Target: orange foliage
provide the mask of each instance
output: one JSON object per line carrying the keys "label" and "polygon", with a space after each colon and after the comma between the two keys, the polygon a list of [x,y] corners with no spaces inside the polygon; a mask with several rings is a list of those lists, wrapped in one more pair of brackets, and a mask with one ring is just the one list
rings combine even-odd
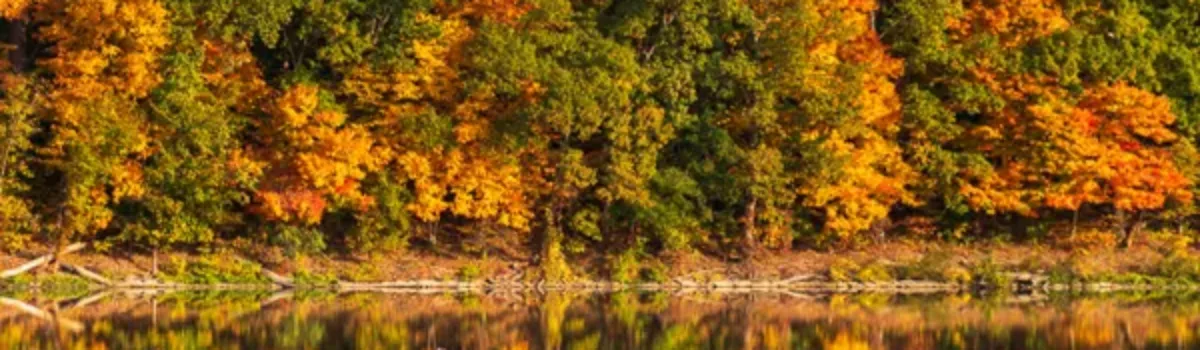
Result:
{"label": "orange foliage", "polygon": [[11,19],[19,17],[22,15],[33,1],[34,0],[4,0],[0,2],[0,17]]}
{"label": "orange foliage", "polygon": [[437,221],[444,212],[465,218],[493,220],[502,225],[526,231],[533,215],[525,196],[519,168],[512,164],[502,164],[485,157],[473,156],[457,150],[446,152],[436,152],[425,154],[410,152],[399,157],[398,162],[403,174],[413,183],[416,198],[407,209],[423,221]]}
{"label": "orange foliage", "polygon": [[[411,183],[416,199],[406,207],[420,220],[433,222],[448,214],[470,219],[493,220],[502,225],[527,231],[532,214],[525,192],[524,176],[513,155],[488,151],[486,138],[491,132],[491,119],[502,116],[506,108],[497,102],[494,95],[486,88],[462,97],[457,65],[462,61],[462,46],[474,35],[463,17],[480,16],[503,22],[515,21],[528,7],[515,1],[469,1],[459,9],[447,9],[451,14],[445,17],[420,15],[417,20],[442,27],[439,37],[412,42],[412,49],[415,65],[410,67],[373,67],[366,65],[352,67],[343,83],[343,89],[359,103],[377,109],[371,124],[382,126],[379,135],[387,141],[384,145],[397,156],[396,165],[400,178]],[[429,149],[422,146],[428,136],[418,133],[386,131],[402,129],[414,120],[433,113],[450,116],[453,121],[452,135],[456,146],[450,149],[439,147]]]}
{"label": "orange foliage", "polygon": [[1057,0],[968,0],[966,6],[966,11],[962,18],[949,18],[949,26],[955,38],[959,40],[979,34],[986,34],[996,37],[1003,47],[1010,48],[1022,45],[1030,40],[1052,34],[1067,28],[1070,24]]}
{"label": "orange foliage", "polygon": [[55,43],[51,50],[53,57],[42,60],[39,64],[53,74],[58,96],[68,98],[86,98],[112,93],[127,95],[135,98],[145,96],[159,81],[157,60],[168,43],[167,11],[156,0],[89,0],[81,1],[45,0],[37,3],[35,19],[49,24],[40,29],[41,39]]}
{"label": "orange foliage", "polygon": [[468,0],[458,4],[459,8],[453,8],[447,9],[447,12],[452,12],[457,15],[469,18],[475,18],[484,19],[508,25],[513,25],[517,23],[523,15],[533,8],[533,5],[523,0]]}
{"label": "orange foliage", "polygon": [[1112,204],[1116,209],[1129,211],[1161,209],[1170,198],[1183,202],[1191,200],[1191,181],[1176,168],[1172,153],[1166,147],[1179,138],[1170,128],[1175,119],[1167,99],[1143,90],[1121,83],[1110,86],[1100,86],[1088,89],[1071,117],[1075,122],[1075,130],[1084,136],[1073,139],[1067,151],[1079,157],[1063,166],[1071,176],[1068,182],[1047,198],[1047,205],[1057,208],[1074,209],[1083,203]]}
{"label": "orange foliage", "polygon": [[306,85],[299,85],[289,89],[273,100],[266,110],[271,118],[261,127],[260,140],[265,146],[255,152],[255,159],[263,170],[263,180],[256,193],[257,210],[266,217],[273,220],[314,224],[319,222],[329,200],[363,211],[371,205],[373,199],[360,192],[358,184],[370,171],[379,169],[388,158],[388,152],[375,144],[374,139],[360,126],[346,124],[346,116],[341,112],[319,105],[318,88]]}
{"label": "orange foliage", "polygon": [[232,106],[242,112],[247,112],[259,105],[261,99],[269,93],[268,85],[262,80],[262,74],[249,50],[249,43],[243,41],[230,43],[217,40],[203,40],[204,60],[201,71],[204,80],[216,96],[233,99]]}
{"label": "orange foliage", "polygon": [[126,197],[138,197],[144,193],[140,160],[150,152],[146,123],[137,109],[137,100],[146,96],[159,83],[158,60],[168,43],[168,12],[156,0],[91,0],[81,1],[45,0],[34,2],[33,17],[40,24],[38,37],[50,45],[51,56],[38,61],[38,65],[52,76],[52,86],[45,101],[53,137],[41,151],[50,159],[47,163],[64,173],[67,194],[61,207],[66,214],[62,238],[75,234],[88,234],[107,226],[113,215],[107,206]]}
{"label": "orange foliage", "polygon": [[[786,93],[800,99],[815,95],[822,99],[833,99],[833,103],[847,106],[856,113],[852,121],[821,122],[803,126],[802,137],[807,140],[820,140],[819,151],[824,156],[835,160],[836,166],[825,166],[815,178],[799,178],[797,193],[803,196],[803,204],[822,212],[825,219],[824,229],[843,238],[868,229],[875,222],[886,217],[894,203],[913,202],[914,198],[907,188],[915,179],[916,174],[902,159],[901,148],[893,141],[899,130],[901,101],[894,82],[903,73],[903,61],[888,55],[887,49],[871,28],[870,15],[876,8],[875,1],[859,0],[834,2],[820,1],[809,4],[823,22],[786,24],[781,27],[802,26],[814,31],[804,53],[807,63],[803,65]],[[847,67],[859,68],[852,75],[844,76]]]}

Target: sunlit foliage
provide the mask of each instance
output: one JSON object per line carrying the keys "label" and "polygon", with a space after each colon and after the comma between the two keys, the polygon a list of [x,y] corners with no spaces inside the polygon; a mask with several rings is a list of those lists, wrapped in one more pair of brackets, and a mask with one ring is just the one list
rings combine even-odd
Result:
{"label": "sunlit foliage", "polygon": [[570,259],[589,252],[637,254],[694,249],[727,256],[752,257],[761,250],[863,243],[896,232],[922,232],[921,239],[1013,232],[1028,238],[1062,234],[1059,223],[1102,225],[1115,219],[1115,232],[1128,236],[1143,225],[1185,224],[1192,219],[1200,162],[1197,149],[1200,88],[1200,8],[1194,1],[924,0],[614,0],[610,1],[492,0],[449,1],[303,0],[32,0],[0,2],[6,58],[0,73],[0,243],[13,247],[32,237],[55,242],[97,238],[158,248],[204,246],[227,236],[272,242],[329,242],[362,252],[413,245],[441,250],[447,241],[478,252],[524,246],[554,279],[571,277]]}

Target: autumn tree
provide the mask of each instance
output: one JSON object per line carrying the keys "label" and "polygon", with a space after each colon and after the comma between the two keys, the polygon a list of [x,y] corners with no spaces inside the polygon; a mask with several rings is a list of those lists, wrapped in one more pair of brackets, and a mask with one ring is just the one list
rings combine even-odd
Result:
{"label": "autumn tree", "polygon": [[146,245],[155,250],[180,245],[208,244],[214,241],[220,232],[236,228],[244,215],[239,210],[248,200],[247,192],[256,180],[230,159],[241,147],[239,138],[266,89],[245,39],[216,40],[208,31],[198,31],[194,26],[196,6],[186,3],[170,3],[172,12],[170,36],[171,42],[161,58],[162,82],[142,105],[148,122],[149,148],[155,150],[143,160],[144,195],[128,202],[121,206],[117,226],[121,228],[120,240]]}
{"label": "autumn tree", "polygon": [[284,224],[276,237],[298,249],[320,249],[323,245],[321,235],[307,232],[321,221],[326,212],[338,207],[364,211],[372,206],[372,198],[361,191],[360,183],[367,173],[378,169],[388,157],[386,151],[377,147],[374,139],[360,126],[346,123],[346,116],[333,101],[316,86],[300,84],[288,88],[270,100],[264,108],[268,117],[257,125],[257,145],[250,148],[247,155],[251,160],[244,164],[260,177],[254,196],[254,210],[268,220]]}
{"label": "autumn tree", "polygon": [[59,245],[68,241],[87,237],[108,227],[114,215],[112,207],[121,200],[141,197],[145,192],[141,162],[150,152],[146,118],[139,106],[161,79],[158,69],[160,55],[168,43],[167,11],[155,0],[121,1],[94,0],[84,1],[48,1],[37,1],[31,8],[34,20],[40,24],[38,38],[49,46],[49,56],[38,61],[37,65],[48,75],[45,105],[39,117],[49,125],[49,140],[39,151],[46,170],[59,180],[49,183],[57,192],[46,215]]}
{"label": "autumn tree", "polygon": [[33,160],[31,152],[34,146],[30,139],[36,129],[33,111],[34,105],[32,87],[27,78],[20,74],[6,61],[0,64],[0,86],[4,92],[0,99],[0,158],[0,249],[16,249],[22,247],[24,242],[29,239],[34,228],[33,203],[29,198],[30,188],[27,183],[30,172],[30,164]]}
{"label": "autumn tree", "polygon": [[1144,223],[1141,213],[1162,210],[1169,200],[1186,203],[1192,199],[1191,180],[1177,168],[1171,146],[1180,139],[1171,128],[1175,120],[1168,99],[1124,84],[1098,86],[1088,90],[1071,116],[1077,124],[1074,129],[1083,134],[1073,138],[1062,152],[1076,157],[1062,165],[1070,179],[1058,184],[1058,190],[1048,196],[1047,203],[1052,208],[1076,210],[1083,204],[1112,206],[1116,213],[1123,246],[1128,248],[1134,236]]}

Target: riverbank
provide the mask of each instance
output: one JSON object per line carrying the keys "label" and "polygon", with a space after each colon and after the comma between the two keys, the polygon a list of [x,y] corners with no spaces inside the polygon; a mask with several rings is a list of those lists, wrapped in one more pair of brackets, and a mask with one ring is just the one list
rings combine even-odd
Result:
{"label": "riverbank", "polygon": [[[1185,240],[1165,235],[1149,238],[1128,249],[1100,246],[1069,247],[1055,244],[1016,244],[997,242],[966,244],[937,244],[899,241],[876,244],[853,250],[833,251],[764,251],[745,261],[729,261],[695,252],[635,257],[632,262],[583,256],[572,259],[575,278],[564,281],[545,281],[528,257],[517,255],[479,255],[423,251],[358,256],[331,254],[289,257],[277,248],[245,248],[233,241],[206,252],[158,253],[156,274],[154,254],[106,251],[90,248],[64,255],[58,261],[61,271],[49,271],[50,264],[0,282],[0,287],[9,290],[93,290],[98,288],[221,289],[275,289],[280,288],[358,290],[422,289],[433,290],[561,290],[565,289],[614,290],[634,289],[685,291],[691,290],[825,292],[908,292],[1012,291],[1017,292],[1200,289],[1200,253]],[[51,250],[47,246],[34,246],[20,253],[0,255],[0,268],[10,269]]]}
{"label": "riverbank", "polygon": [[712,293],[690,294],[576,291],[556,293],[327,293],[316,291],[185,292],[156,290],[138,291],[110,291],[66,300],[26,296],[0,297],[0,329],[7,329],[0,342],[15,348],[355,348],[549,348],[692,349],[715,343],[720,348],[770,349],[815,348],[881,348],[934,349],[955,343],[957,348],[986,348],[982,339],[994,339],[992,348],[1192,348],[1200,318],[1200,295],[1192,293],[1116,293],[1101,295],[994,295],[936,294],[908,295],[869,293],[856,294]]}

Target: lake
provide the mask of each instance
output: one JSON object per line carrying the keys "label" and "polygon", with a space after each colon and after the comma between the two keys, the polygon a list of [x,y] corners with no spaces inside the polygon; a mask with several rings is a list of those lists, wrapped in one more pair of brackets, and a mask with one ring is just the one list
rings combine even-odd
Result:
{"label": "lake", "polygon": [[1200,348],[1196,333],[1200,322],[1200,298],[1176,293],[1091,296],[882,295],[810,295],[779,293],[744,294],[594,293],[550,293],[457,294],[290,292],[177,292],[161,294],[128,291],[105,293],[80,298],[51,300],[31,295],[11,295],[0,302],[0,342],[3,348],[180,349],[209,348],[232,349],[680,349],[1107,349],[1118,348],[1173,349]]}

